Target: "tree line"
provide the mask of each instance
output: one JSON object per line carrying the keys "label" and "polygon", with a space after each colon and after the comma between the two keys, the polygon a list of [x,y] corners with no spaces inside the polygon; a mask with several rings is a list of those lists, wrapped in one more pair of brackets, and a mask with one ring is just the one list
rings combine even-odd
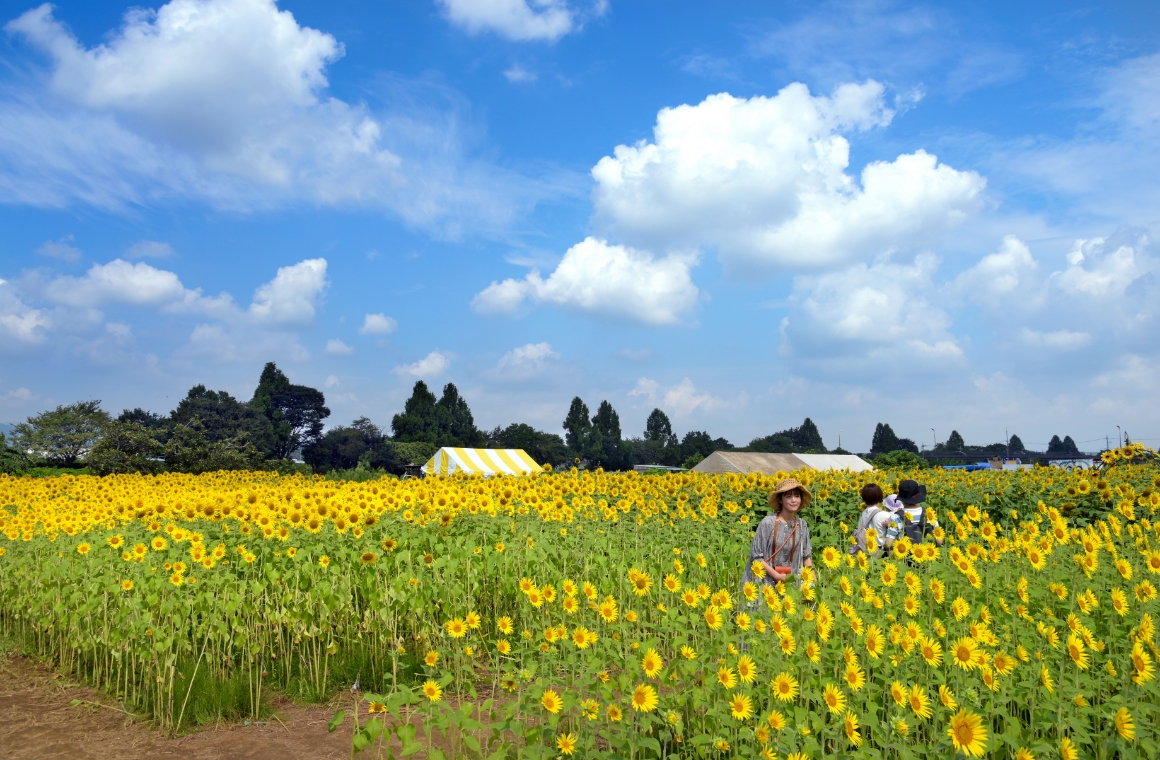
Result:
{"label": "tree line", "polygon": [[[10,444],[0,433],[0,472],[22,472],[36,467],[85,468],[97,474],[169,471],[195,473],[225,469],[308,470],[320,473],[355,470],[402,474],[408,466],[424,463],[442,446],[524,449],[539,464],[624,470],[640,464],[691,468],[714,451],[731,450],[773,453],[850,453],[840,448],[828,450],[815,423],[808,416],[800,425],[753,439],[742,448],[700,429],[677,435],[667,414],[658,407],[649,414],[642,435],[624,437],[617,411],[604,399],[593,414],[580,396],[573,399],[563,423],[563,437],[519,422],[487,431],[477,428],[470,407],[453,383],[447,383],[438,398],[423,381],[417,381],[402,411],[391,418],[389,433],[364,416],[324,431],[324,422],[330,415],[322,391],[294,383],[272,362],[265,364],[252,398],[246,402],[196,384],[167,416],[137,408],[124,410],[115,419],[101,408],[101,401],[83,401],[44,412],[15,426]],[[874,432],[870,454],[875,457],[897,457],[920,451],[914,440],[898,437],[889,424],[879,423]],[[1006,443],[969,447],[955,430],[945,442],[933,447],[937,451],[990,454],[1025,451],[1017,435]],[[1052,438],[1048,453],[1079,453],[1070,436]]]}

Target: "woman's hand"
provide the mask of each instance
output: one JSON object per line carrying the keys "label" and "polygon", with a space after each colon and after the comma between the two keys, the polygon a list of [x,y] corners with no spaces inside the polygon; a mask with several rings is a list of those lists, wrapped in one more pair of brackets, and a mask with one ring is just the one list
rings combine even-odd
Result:
{"label": "woman's hand", "polygon": [[777,572],[773,565],[766,561],[762,561],[766,575],[771,578],[776,582],[781,582],[787,579],[788,575]]}

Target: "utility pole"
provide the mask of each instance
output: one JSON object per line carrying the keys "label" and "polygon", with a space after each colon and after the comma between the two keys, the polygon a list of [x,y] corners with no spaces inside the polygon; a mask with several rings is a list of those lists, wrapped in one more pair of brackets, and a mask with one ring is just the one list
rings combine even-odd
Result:
{"label": "utility pole", "polygon": [[1006,450],[1007,458],[1010,459],[1009,427],[1005,427],[1006,445]]}
{"label": "utility pole", "polygon": [[838,440],[839,445],[838,448],[841,449],[841,436],[842,432],[840,429],[839,434],[839,442]]}
{"label": "utility pole", "polygon": [[1118,447],[1123,446],[1123,436],[1120,425],[1117,425],[1118,435]]}
{"label": "utility pole", "polygon": [[937,447],[937,435],[934,428],[933,427],[931,428],[932,432],[932,436],[933,442],[932,449],[933,451],[933,447]]}

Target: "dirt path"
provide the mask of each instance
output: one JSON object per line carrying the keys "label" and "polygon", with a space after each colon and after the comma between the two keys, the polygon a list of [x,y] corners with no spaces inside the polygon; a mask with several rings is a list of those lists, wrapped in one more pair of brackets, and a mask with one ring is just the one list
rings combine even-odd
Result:
{"label": "dirt path", "polygon": [[[273,707],[280,722],[272,718],[264,725],[223,724],[202,729],[182,737],[168,738],[120,710],[97,691],[80,686],[25,658],[0,653],[0,760],[67,758],[71,760],[223,760],[249,757],[256,760],[344,760],[350,756],[349,722],[333,734],[327,732],[327,724],[335,709],[323,706],[304,706],[285,701],[275,701]],[[74,698],[100,704],[107,707],[68,706]]]}

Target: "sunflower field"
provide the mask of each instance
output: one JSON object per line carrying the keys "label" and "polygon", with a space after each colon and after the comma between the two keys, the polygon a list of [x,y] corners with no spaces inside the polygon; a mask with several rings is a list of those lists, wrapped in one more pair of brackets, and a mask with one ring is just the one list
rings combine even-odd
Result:
{"label": "sunflower field", "polygon": [[[522,478],[343,481],[248,472],[187,475],[30,478],[0,477],[0,633],[9,645],[42,657],[172,731],[235,710],[258,716],[272,691],[318,702],[342,696],[331,728],[351,732],[353,750],[374,756],[515,758],[578,757],[879,757],[1134,758],[1160,755],[1160,689],[1156,627],[1160,573],[1160,469],[1132,462],[1152,452],[1131,450],[1097,471],[1030,470],[1017,472],[795,472],[815,496],[803,514],[813,533],[813,567],[786,584],[739,586],[754,527],[765,514],[767,494],[783,476],[562,472]],[[903,476],[924,481],[942,545],[896,542],[886,558],[849,555],[849,530],[860,512],[860,486],[876,481],[889,493]]]}

